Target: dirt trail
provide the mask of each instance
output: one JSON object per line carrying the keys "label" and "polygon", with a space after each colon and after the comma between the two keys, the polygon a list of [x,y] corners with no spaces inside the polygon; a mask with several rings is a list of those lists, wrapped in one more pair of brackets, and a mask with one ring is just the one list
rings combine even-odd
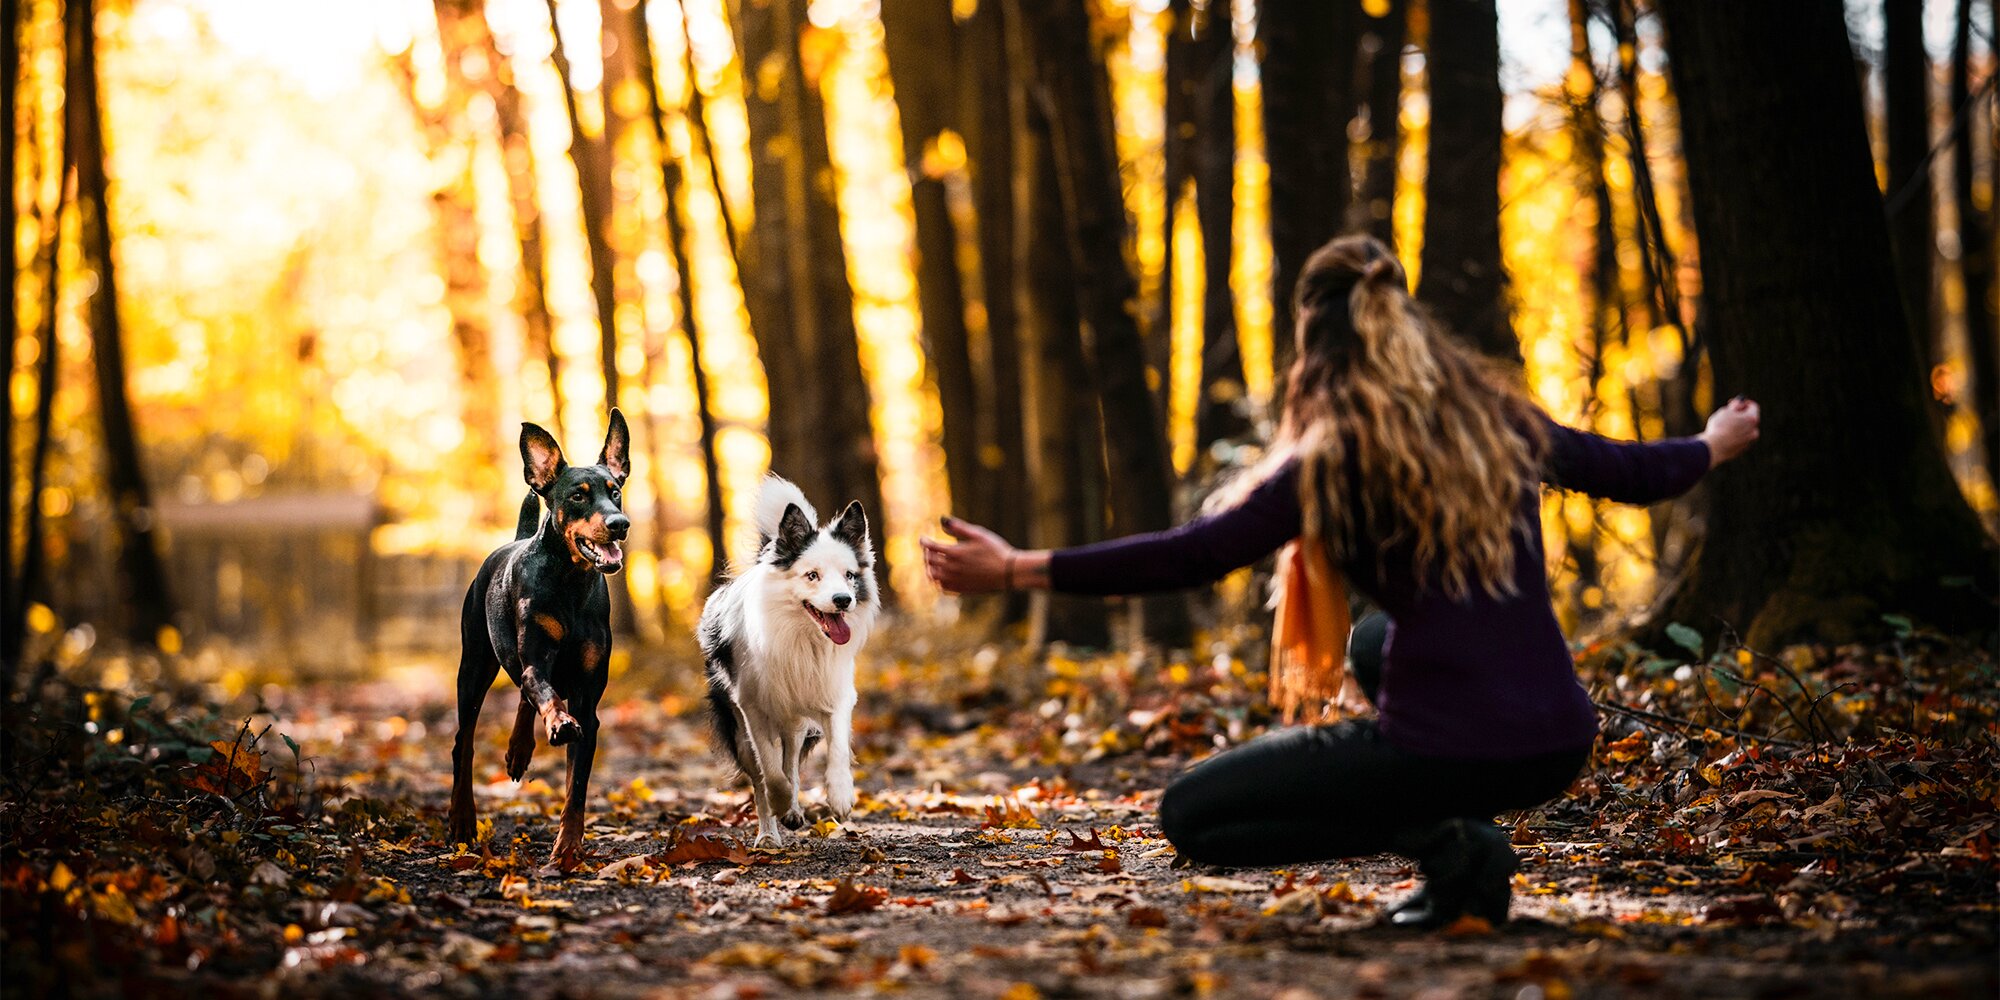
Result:
{"label": "dirt trail", "polygon": [[1745,900],[1733,872],[1703,865],[1617,860],[1573,802],[1524,818],[1514,923],[1423,935],[1381,926],[1381,912],[1413,887],[1409,866],[1388,856],[1281,871],[1178,869],[1152,818],[1160,786],[1186,760],[1126,753],[1065,767],[997,757],[991,728],[944,736],[885,717],[862,718],[856,738],[862,800],[850,824],[820,823],[775,852],[748,852],[747,796],[708,752],[697,718],[649,701],[610,706],[595,775],[586,868],[559,877],[540,874],[561,792],[561,755],[544,747],[521,785],[499,775],[513,692],[491,696],[479,732],[480,813],[493,824],[485,855],[462,855],[439,844],[452,725],[445,700],[352,689],[339,693],[347,712],[287,711],[321,776],[339,776],[350,801],[382,814],[388,835],[363,848],[362,864],[378,888],[350,910],[307,908],[304,933],[352,922],[375,947],[330,963],[301,942],[276,976],[287,992],[527,996],[759,997],[801,993],[922,997],[1425,997],[1988,997],[1996,995],[1995,898],[1877,897],[1832,908],[1774,893],[1766,904]]}

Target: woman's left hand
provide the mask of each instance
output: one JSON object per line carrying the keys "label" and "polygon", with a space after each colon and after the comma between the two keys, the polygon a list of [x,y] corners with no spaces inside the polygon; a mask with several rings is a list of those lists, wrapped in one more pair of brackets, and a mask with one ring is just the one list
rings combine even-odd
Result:
{"label": "woman's left hand", "polygon": [[989,529],[953,517],[946,517],[940,520],[943,529],[958,541],[949,543],[927,538],[921,539],[928,576],[944,591],[960,594],[980,593],[1044,584],[1046,553],[1019,551]]}

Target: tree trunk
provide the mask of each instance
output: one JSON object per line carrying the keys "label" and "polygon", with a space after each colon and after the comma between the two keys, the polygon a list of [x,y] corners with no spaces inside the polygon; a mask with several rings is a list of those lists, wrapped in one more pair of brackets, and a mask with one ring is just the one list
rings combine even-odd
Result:
{"label": "tree trunk", "polygon": [[514,83],[512,64],[498,49],[485,18],[483,0],[439,0],[440,21],[449,15],[465,46],[482,54],[488,71],[478,79],[495,108],[515,234],[522,272],[514,303],[524,323],[524,337],[529,353],[545,365],[551,396],[550,426],[560,440],[564,435],[560,358],[553,345],[553,324],[547,301],[542,224],[538,202],[536,172],[519,92]]}
{"label": "tree trunk", "polygon": [[[40,495],[45,485],[60,364],[60,341],[56,333],[60,300],[60,274],[62,218],[69,203],[74,176],[73,145],[66,140],[61,145],[57,180],[57,200],[43,221],[37,268],[43,276],[37,334],[36,404],[31,423],[31,450],[28,464],[22,534],[24,541],[19,575],[6,577],[10,590],[5,596],[7,653],[4,658],[5,672],[0,682],[0,706],[8,705],[18,679],[26,633],[26,612],[30,603],[49,599]],[[18,310],[10,309],[10,315],[18,318]],[[19,305],[10,298],[10,306]]]}
{"label": "tree trunk", "polygon": [[934,161],[937,138],[951,126],[956,104],[954,66],[959,59],[950,0],[890,0],[881,7],[885,52],[898,109],[915,225],[915,270],[924,346],[934,372],[941,411],[946,470],[953,508],[980,524],[992,521],[994,497],[981,489],[979,412],[987,402],[975,376],[965,314],[966,298],[957,261],[958,234],[949,210],[946,167],[926,168],[927,156]]}
{"label": "tree trunk", "polygon": [[1928,157],[1930,141],[1929,64],[1923,41],[1922,3],[1909,0],[1887,0],[1882,4],[1885,29],[1884,85],[1888,158],[1887,188],[1890,232],[1905,315],[1922,355],[1930,358],[1936,350],[1931,318],[1933,255],[1933,209]]}
{"label": "tree trunk", "polygon": [[[6,460],[0,472],[0,584],[8,589],[0,598],[0,706],[11,698],[14,674],[24,632],[19,611],[19,588],[13,555],[15,474],[13,458],[16,419],[12,388],[19,324],[17,239],[0,240],[0,260],[8,277],[5,348],[4,379],[0,379],[0,433],[4,433]],[[0,21],[4,21],[5,38],[0,40],[0,66],[4,66],[5,78],[0,80],[0,119],[9,124],[0,139],[0,172],[4,172],[6,197],[0,216],[0,230],[10,235],[17,232],[16,94],[22,68],[20,57],[20,12],[17,0],[0,2]],[[5,742],[10,758],[2,763],[11,763],[11,740]],[[31,492],[28,502],[31,507],[37,500]]]}
{"label": "tree trunk", "polygon": [[1971,99],[1968,68],[1972,57],[1972,0],[1957,0],[1950,86],[1951,105],[1955,116],[1966,115],[1952,149],[1953,199],[1957,210],[1966,335],[1969,343],[1974,406],[1981,426],[1984,458],[1990,479],[2000,486],[2000,325],[1995,322],[2000,303],[1995,296],[1995,229],[1990,207],[1982,212],[1974,198],[1975,178],[1974,148],[1988,132],[1980,128],[1975,113],[1966,106]]}
{"label": "tree trunk", "polygon": [[72,0],[66,5],[68,61],[65,141],[73,143],[84,258],[95,266],[98,282],[90,298],[89,319],[99,407],[106,447],[106,486],[118,542],[121,595],[130,610],[126,633],[135,645],[154,646],[172,622],[173,607],[158,547],[156,514],[152,506],[128,398],[116,285],[112,234],[107,201],[107,181],[95,58],[94,5],[90,0]]}
{"label": "tree trunk", "polygon": [[[752,157],[753,226],[741,274],[770,388],[773,468],[835,504],[861,499],[878,534],[884,523],[881,487],[871,421],[868,386],[862,373],[823,106],[817,82],[804,76],[799,45],[805,19],[805,0],[736,0],[734,21],[746,75],[745,102]],[[778,67],[774,87],[758,83],[765,66]]]}
{"label": "tree trunk", "polygon": [[[1236,137],[1234,74],[1235,45],[1230,5],[1226,0],[1211,0],[1204,12],[1191,11],[1183,47],[1186,53],[1183,88],[1187,94],[1188,174],[1195,184],[1195,207],[1202,245],[1204,281],[1201,366],[1195,413],[1196,460],[1190,471],[1197,476],[1212,471],[1211,448],[1216,442],[1249,435],[1252,425],[1230,283],[1234,244],[1234,188]],[[1166,236],[1171,248],[1173,227],[1170,215]],[[1169,184],[1169,195],[1178,195],[1179,183]],[[1168,136],[1171,143],[1178,132],[1170,126]]]}
{"label": "tree trunk", "polygon": [[1356,48],[1353,4],[1323,0],[1263,0],[1258,5],[1259,37],[1263,44],[1262,78],[1266,157],[1269,169],[1273,270],[1272,361],[1280,386],[1295,352],[1292,298],[1299,274],[1311,253],[1341,231],[1351,188],[1346,132],[1355,107],[1351,89]]}
{"label": "tree trunk", "polygon": [[1499,186],[1504,135],[1499,70],[1498,23],[1494,0],[1430,0],[1428,63],[1431,117],[1420,284],[1417,294],[1449,328],[1492,357],[1519,360],[1519,344],[1512,329],[1507,284],[1501,256]]}
{"label": "tree trunk", "polygon": [[[1050,150],[1055,160],[1069,264],[1087,339],[1086,356],[1100,406],[1108,460],[1111,527],[1117,535],[1159,530],[1172,525],[1171,464],[1147,376],[1146,346],[1135,311],[1136,282],[1124,255],[1128,227],[1114,143],[1107,77],[1092,55],[1088,18],[1083,8],[1055,0],[1011,0],[1010,9],[1023,15],[1015,30],[1025,32],[1024,61],[1014,69],[1029,80],[1029,93],[1049,122]],[[1172,646],[1188,641],[1187,603],[1181,595],[1165,595],[1144,600],[1145,631],[1150,638]]]}
{"label": "tree trunk", "polygon": [[[1032,498],[1024,437],[1022,345],[1017,306],[1014,130],[1006,26],[999,3],[983,3],[959,27],[962,43],[956,65],[960,123],[967,147],[967,172],[977,225],[979,299],[984,323],[972,325],[975,371],[980,373],[982,406],[979,426],[981,491],[992,498],[991,527],[1009,539],[1028,539]],[[1001,623],[1020,621],[1029,610],[1025,594],[1017,593],[1007,597]]]}
{"label": "tree trunk", "polygon": [[[1624,316],[1619,286],[1612,199],[1605,173],[1606,158],[1603,126],[1598,107],[1599,90],[1589,43],[1587,0],[1570,0],[1571,42],[1571,80],[1582,82],[1582,90],[1569,92],[1571,130],[1575,138],[1576,162],[1585,179],[1594,212],[1592,257],[1585,269],[1592,345],[1586,383],[1590,390],[1584,415],[1587,426],[1594,427],[1598,404],[1597,389],[1604,375],[1604,355],[1612,340],[1612,318]],[[1586,604],[1582,593],[1599,585],[1602,572],[1596,553],[1597,530],[1594,516],[1578,530],[1570,530],[1567,547],[1575,564],[1574,606],[1580,615]]]}
{"label": "tree trunk", "polygon": [[[1103,538],[1105,489],[1098,415],[1089,392],[1079,332],[1081,322],[1068,262],[1062,206],[1049,122],[1026,71],[1033,58],[1017,6],[1005,6],[1004,31],[1011,133],[1008,144],[1012,168],[1010,236],[1014,323],[1019,339],[1019,376],[1028,524],[1023,536],[1031,547],[1056,548]],[[1052,593],[1037,594],[1029,643],[1056,641],[1099,647],[1109,644],[1104,601]]]}
{"label": "tree trunk", "polygon": [[1950,473],[1929,416],[1926,373],[1903,318],[1841,7],[1837,0],[1775,5],[1666,0],[1660,5],[1680,108],[1691,198],[1699,241],[1717,395],[1743,393],[1761,402],[1766,419],[1760,446],[1710,477],[1712,508],[1703,551],[1668,617],[1705,631],[1725,624],[1765,649],[1804,636],[1837,643],[1881,632],[1883,612],[1907,613],[1950,627],[1991,629],[1993,608],[1970,590],[1941,584],[1944,577],[1993,578],[1992,553]]}
{"label": "tree trunk", "polygon": [[556,0],[547,0],[554,43],[553,58],[558,73],[571,132],[569,154],[578,178],[581,214],[591,265],[591,284],[600,330],[600,357],[606,409],[618,404],[618,391],[615,262],[609,234],[612,208],[610,131],[614,119],[606,115],[605,134],[594,138],[585,132],[580,115],[570,66],[557,15]]}
{"label": "tree trunk", "polygon": [[[660,158],[665,194],[663,211],[668,248],[676,264],[679,315],[682,332],[688,347],[698,427],[698,443],[704,470],[705,529],[711,552],[710,583],[721,580],[727,570],[724,502],[716,443],[717,427],[701,350],[701,334],[697,318],[690,257],[691,247],[682,213],[687,203],[689,187],[684,168],[668,141],[665,110],[662,106],[646,17],[648,4],[641,2],[620,16],[614,3],[602,4],[605,16],[622,25],[621,38],[632,47],[635,70],[647,97],[654,149]],[[656,494],[656,505],[664,506],[664,494]],[[690,73],[688,87],[695,90],[694,78]],[[689,122],[691,132],[701,126]],[[664,533],[664,524],[655,529]]]}
{"label": "tree trunk", "polygon": [[1400,151],[1399,125],[1402,78],[1402,52],[1408,35],[1408,0],[1387,0],[1382,15],[1363,21],[1358,77],[1366,88],[1364,103],[1369,132],[1361,153],[1363,166],[1357,196],[1349,214],[1349,228],[1369,233],[1388,245],[1395,245],[1394,218]]}

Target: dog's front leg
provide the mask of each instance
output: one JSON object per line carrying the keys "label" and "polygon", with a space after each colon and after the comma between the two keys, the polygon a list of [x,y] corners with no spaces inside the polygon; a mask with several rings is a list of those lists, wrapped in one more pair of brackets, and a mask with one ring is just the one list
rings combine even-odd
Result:
{"label": "dog's front leg", "polygon": [[823,723],[827,738],[827,781],[828,803],[835,818],[843,822],[850,818],[855,802],[856,795],[854,786],[851,747],[851,706],[844,706],[835,710]]}
{"label": "dog's front leg", "polygon": [[550,856],[549,864],[560,867],[570,865],[581,859],[581,842],[585,823],[589,781],[593,763],[599,722],[594,714],[588,714],[579,724],[579,734],[567,746],[568,775],[559,832]]}
{"label": "dog's front leg", "polygon": [[759,724],[752,733],[763,770],[761,785],[763,796],[759,803],[759,845],[774,846],[783,841],[783,835],[779,829],[779,823],[794,829],[803,824],[803,817],[797,813],[794,790],[785,772],[788,736],[781,725],[768,719],[759,719]]}
{"label": "dog's front leg", "polygon": [[543,730],[551,746],[563,746],[578,738],[582,731],[581,725],[571,713],[566,701],[555,690],[551,682],[558,651],[556,639],[533,626],[525,630],[520,683],[523,697],[533,704],[542,724]]}
{"label": "dog's front leg", "polygon": [[782,732],[783,772],[789,799],[778,799],[774,793],[774,808],[780,810],[779,821],[789,829],[797,830],[805,825],[805,818],[798,800],[803,791],[800,773],[806,730],[802,723],[794,721],[787,731]]}

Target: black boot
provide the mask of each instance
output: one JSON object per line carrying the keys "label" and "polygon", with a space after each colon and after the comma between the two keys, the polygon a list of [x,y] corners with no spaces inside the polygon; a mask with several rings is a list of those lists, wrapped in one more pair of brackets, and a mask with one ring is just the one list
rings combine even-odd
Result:
{"label": "black boot", "polygon": [[1430,928],[1446,926],[1464,915],[1478,916],[1496,927],[1506,921],[1511,897],[1511,878],[1519,863],[1504,832],[1489,822],[1470,819],[1454,819],[1408,831],[1397,838],[1396,851],[1416,860],[1426,884],[1389,912],[1390,923],[1399,926]]}

